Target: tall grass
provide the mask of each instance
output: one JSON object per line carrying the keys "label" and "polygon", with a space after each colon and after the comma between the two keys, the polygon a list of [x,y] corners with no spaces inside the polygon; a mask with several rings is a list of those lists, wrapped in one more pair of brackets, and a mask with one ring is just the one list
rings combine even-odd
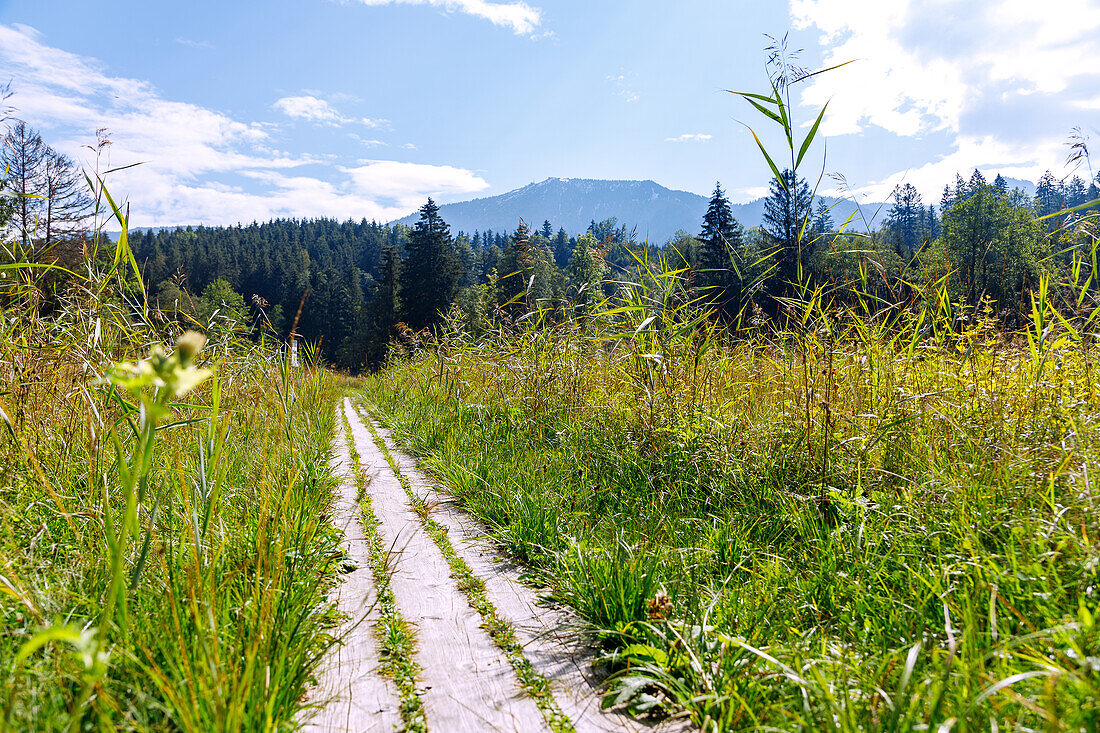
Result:
{"label": "tall grass", "polygon": [[856,294],[838,302],[821,288],[785,301],[787,325],[726,330],[713,325],[692,301],[685,275],[641,259],[639,283],[626,285],[590,320],[516,328],[472,342],[452,331],[433,347],[365,381],[365,392],[397,435],[514,553],[533,564],[547,585],[591,621],[619,674],[607,701],[645,711],[686,709],[707,731],[751,728],[873,730],[1095,729],[1100,723],[1098,499],[1093,484],[1100,461],[1097,366],[1093,330],[1095,293],[1082,278],[1041,282],[1027,329],[1005,335],[986,310],[943,306],[944,293],[931,286],[905,307],[884,308]]}
{"label": "tall grass", "polygon": [[279,353],[226,335],[204,349],[197,334],[177,339],[178,331],[148,311],[126,242],[126,217],[97,186],[103,207],[110,206],[124,232],[111,251],[104,238],[89,242],[82,271],[27,260],[11,251],[0,275],[0,453],[0,674],[5,692],[0,707],[4,730],[291,730],[314,667],[329,644],[332,613],[324,597],[339,558],[338,537],[326,519],[333,486],[326,462],[338,386],[321,368],[291,368]]}

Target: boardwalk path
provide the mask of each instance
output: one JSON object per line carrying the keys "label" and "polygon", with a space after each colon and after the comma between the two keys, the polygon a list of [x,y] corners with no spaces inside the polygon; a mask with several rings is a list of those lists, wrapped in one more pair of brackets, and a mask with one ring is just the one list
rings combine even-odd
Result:
{"label": "boardwalk path", "polygon": [[[360,568],[348,574],[337,592],[338,607],[348,618],[340,632],[344,641],[326,658],[314,696],[319,706],[304,728],[311,733],[385,731],[403,728],[396,687],[378,672],[377,612],[354,479],[350,478],[350,449],[355,451],[370,480],[366,487],[378,520],[382,543],[389,551],[390,584],[400,615],[414,627],[417,637],[415,660],[421,669],[418,691],[430,730],[446,732],[485,731],[551,731],[548,718],[522,686],[512,665],[482,626],[482,617],[459,588],[445,557],[416,514],[401,483],[353,403],[346,399],[341,409],[350,422],[353,445],[346,446],[340,426],[335,444],[337,474],[344,477],[333,513],[344,534],[349,557]],[[621,715],[601,711],[594,679],[590,676],[591,652],[579,640],[577,619],[565,611],[539,605],[535,592],[519,582],[520,568],[492,560],[495,551],[473,520],[440,496],[411,460],[399,452],[384,429],[377,430],[416,495],[429,497],[433,518],[445,527],[456,553],[485,584],[485,592],[497,614],[511,624],[532,669],[550,683],[551,707],[569,719],[564,725],[581,733],[654,730]],[[659,732],[683,730],[686,726],[665,724]]]}

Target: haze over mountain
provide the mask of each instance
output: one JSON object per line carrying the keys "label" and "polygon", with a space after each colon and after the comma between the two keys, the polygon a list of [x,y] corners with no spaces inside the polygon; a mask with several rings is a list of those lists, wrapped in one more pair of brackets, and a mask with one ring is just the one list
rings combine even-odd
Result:
{"label": "haze over mountain", "polygon": [[[591,222],[614,217],[630,231],[636,229],[637,240],[663,244],[679,230],[698,233],[709,197],[685,191],[669,189],[653,181],[550,178],[500,195],[441,205],[440,213],[453,232],[463,231],[471,234],[475,231],[513,232],[521,218],[534,230],[548,219],[555,230],[562,226],[571,236],[585,231]],[[760,225],[763,218],[764,198],[745,203],[730,204],[734,215],[745,227]],[[852,201],[820,197],[832,210],[833,219],[839,226],[856,208]],[[864,215],[870,218],[881,206],[876,203],[863,204]],[[398,220],[411,226],[418,219],[417,213]],[[850,228],[864,230],[866,226],[854,223],[861,219],[857,213]],[[887,206],[883,207],[878,217],[885,216]]]}

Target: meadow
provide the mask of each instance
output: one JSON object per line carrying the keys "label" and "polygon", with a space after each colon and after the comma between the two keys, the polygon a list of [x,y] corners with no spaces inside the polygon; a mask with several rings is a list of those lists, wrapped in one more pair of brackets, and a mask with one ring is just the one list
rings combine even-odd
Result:
{"label": "meadow", "polygon": [[932,283],[903,307],[813,289],[785,302],[785,324],[721,328],[691,303],[685,274],[640,261],[641,283],[625,283],[597,314],[556,324],[534,317],[471,341],[456,326],[427,348],[366,379],[362,389],[384,423],[511,553],[529,563],[551,596],[578,609],[599,639],[612,680],[604,702],[640,713],[686,714],[705,730],[1095,730],[1100,719],[1099,547],[1096,491],[1100,438],[1094,322],[1087,288],[1045,280],[1032,298],[1031,321],[1018,333],[1005,332],[987,310],[954,308],[947,293]]}

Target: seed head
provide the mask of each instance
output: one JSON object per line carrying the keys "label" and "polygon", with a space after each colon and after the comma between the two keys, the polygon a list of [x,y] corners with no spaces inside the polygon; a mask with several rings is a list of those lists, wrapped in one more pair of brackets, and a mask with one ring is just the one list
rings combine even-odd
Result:
{"label": "seed head", "polygon": [[180,358],[181,363],[185,365],[191,362],[194,358],[201,350],[206,342],[206,338],[203,334],[193,331],[188,331],[179,337],[176,343],[176,348]]}

